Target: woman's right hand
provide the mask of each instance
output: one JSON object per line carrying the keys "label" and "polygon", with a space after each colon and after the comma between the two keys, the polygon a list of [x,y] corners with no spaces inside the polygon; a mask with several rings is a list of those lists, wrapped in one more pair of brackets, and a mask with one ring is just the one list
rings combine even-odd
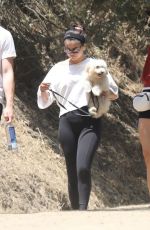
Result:
{"label": "woman's right hand", "polygon": [[43,81],[40,85],[40,88],[41,92],[44,92],[49,89],[50,85],[50,83],[45,83]]}

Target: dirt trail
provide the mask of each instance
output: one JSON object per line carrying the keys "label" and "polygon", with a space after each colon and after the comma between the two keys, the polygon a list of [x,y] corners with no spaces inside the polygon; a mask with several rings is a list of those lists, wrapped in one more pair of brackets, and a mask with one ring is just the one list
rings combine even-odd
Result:
{"label": "dirt trail", "polygon": [[0,230],[59,230],[100,230],[98,229],[107,230],[130,230],[130,229],[134,230],[149,229],[150,227],[150,206],[146,205],[141,205],[139,206],[130,206],[122,207],[111,209],[103,209],[96,211],[81,211],[83,212],[77,211],[54,211],[46,213],[26,214],[0,214]]}

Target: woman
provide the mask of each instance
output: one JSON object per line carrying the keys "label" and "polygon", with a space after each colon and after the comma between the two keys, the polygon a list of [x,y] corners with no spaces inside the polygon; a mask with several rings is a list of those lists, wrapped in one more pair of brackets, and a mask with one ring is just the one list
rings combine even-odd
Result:
{"label": "woman", "polygon": [[[147,111],[141,112],[139,114],[139,125],[138,125],[140,141],[142,146],[142,149],[146,166],[147,172],[147,183],[149,192],[150,194],[150,110],[145,110]],[[144,67],[143,72],[141,79],[142,83],[143,83],[144,87],[143,91],[146,92],[150,92],[150,48],[149,46],[148,53]]]}
{"label": "woman", "polygon": [[[67,171],[69,196],[72,209],[86,210],[88,205],[91,188],[91,166],[94,155],[100,141],[101,131],[101,118],[95,119],[90,117],[88,113],[88,106],[89,94],[86,93],[80,81],[83,75],[86,64],[92,61],[92,58],[87,58],[85,54],[85,49],[86,35],[82,26],[80,25],[74,25],[65,33],[64,40],[64,50],[68,57],[67,60],[57,63],[52,67],[39,87],[38,94],[38,104],[39,108],[43,109],[51,105],[55,99],[60,108],[60,113],[58,138],[64,153],[65,157]],[[108,95],[112,101],[118,97],[118,88],[110,75],[110,87],[113,91],[103,93]],[[49,90],[49,86],[53,91],[53,92]]]}

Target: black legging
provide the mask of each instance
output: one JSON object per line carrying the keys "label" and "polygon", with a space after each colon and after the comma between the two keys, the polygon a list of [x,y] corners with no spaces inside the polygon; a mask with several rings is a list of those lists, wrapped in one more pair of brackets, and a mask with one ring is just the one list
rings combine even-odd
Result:
{"label": "black legging", "polygon": [[[69,112],[64,115],[60,117],[59,128],[59,132],[58,137],[65,156],[66,164],[68,179],[68,186],[69,196],[72,208],[73,209],[78,209],[82,210],[87,209],[91,188],[91,166],[92,160],[97,148],[100,141],[101,125],[101,119],[96,119],[89,117],[81,116],[82,112],[75,110],[76,111]],[[81,108],[87,111],[87,107]]]}

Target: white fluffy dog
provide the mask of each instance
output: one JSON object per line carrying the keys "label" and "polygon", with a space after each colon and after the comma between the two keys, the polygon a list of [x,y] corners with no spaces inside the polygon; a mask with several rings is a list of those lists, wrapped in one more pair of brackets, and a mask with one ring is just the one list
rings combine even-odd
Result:
{"label": "white fluffy dog", "polygon": [[104,92],[109,92],[109,86],[108,73],[107,66],[106,62],[102,59],[96,59],[91,62],[91,63],[87,65],[85,72],[84,89],[85,87],[86,92],[90,93],[89,106],[89,112],[93,117],[97,118],[108,112],[111,102],[108,98],[108,97],[109,96],[101,94]]}

